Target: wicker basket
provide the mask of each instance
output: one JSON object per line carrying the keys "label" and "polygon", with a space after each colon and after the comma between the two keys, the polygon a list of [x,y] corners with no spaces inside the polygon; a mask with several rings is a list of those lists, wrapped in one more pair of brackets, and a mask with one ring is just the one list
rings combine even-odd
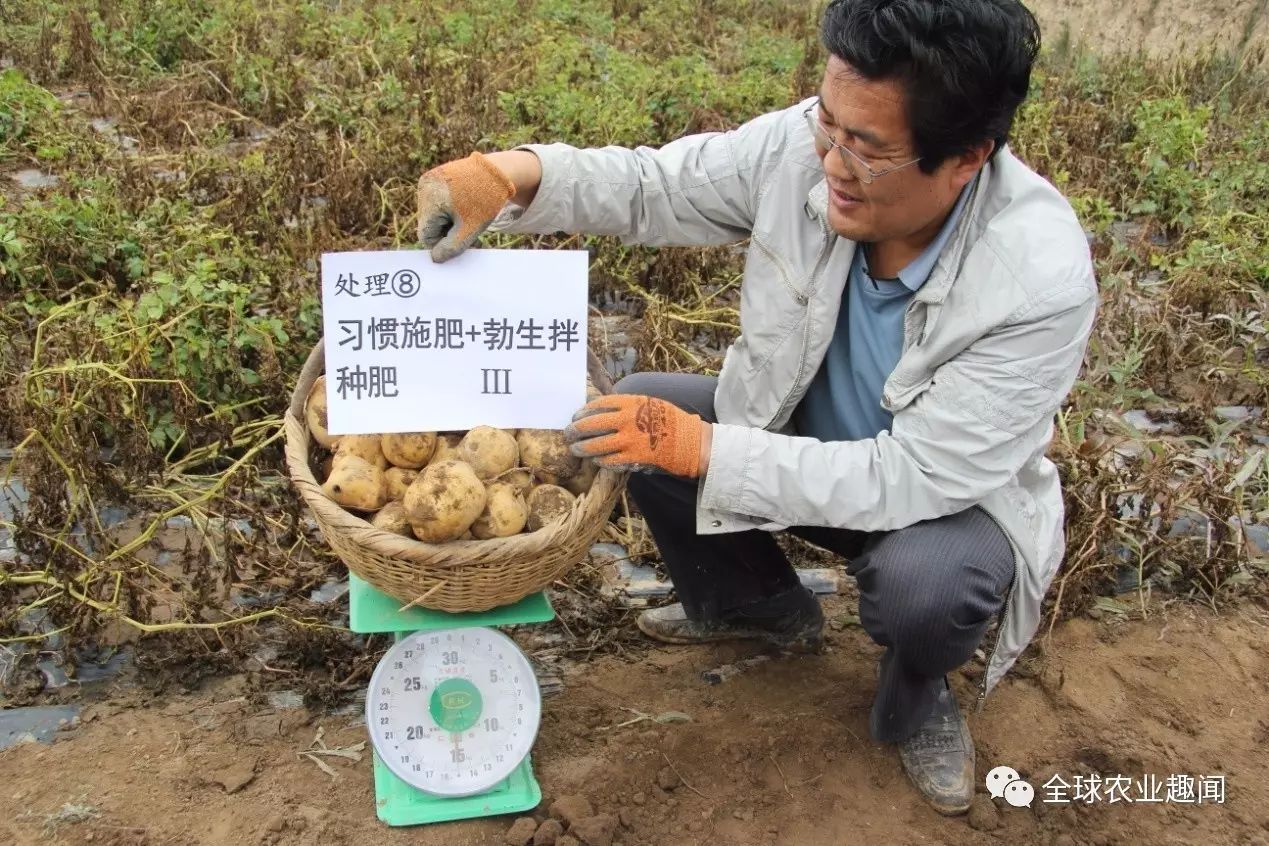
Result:
{"label": "wicker basket", "polygon": [[[294,391],[285,421],[287,462],[292,479],[326,540],[349,569],[374,587],[404,602],[450,612],[481,611],[515,602],[551,584],[582,560],[603,528],[625,483],[625,474],[601,468],[589,492],[578,498],[569,516],[539,530],[503,538],[431,544],[376,529],[365,520],[343,509],[324,494],[313,470],[319,459],[319,448],[311,438],[306,424],[305,401],[315,381],[324,371],[324,349],[320,340],[307,360]],[[611,393],[612,381],[594,354],[588,352],[588,367],[592,383],[601,393]]]}

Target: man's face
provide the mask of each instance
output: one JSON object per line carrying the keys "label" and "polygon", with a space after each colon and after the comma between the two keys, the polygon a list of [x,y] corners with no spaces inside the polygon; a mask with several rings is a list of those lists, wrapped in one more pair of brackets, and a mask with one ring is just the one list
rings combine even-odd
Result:
{"label": "man's face", "polygon": [[[864,170],[848,155],[855,167],[847,167],[840,152],[817,142],[816,149],[822,161],[830,190],[828,223],[837,234],[855,241],[878,242],[917,237],[929,230],[931,236],[977,168],[966,170],[960,158],[948,159],[932,175],[921,172],[919,162],[877,177],[868,185],[857,176]],[[906,100],[902,85],[897,79],[867,80],[841,59],[831,55],[820,88],[821,102],[812,112],[836,143],[846,146],[877,172],[901,165],[917,157],[906,110]]]}

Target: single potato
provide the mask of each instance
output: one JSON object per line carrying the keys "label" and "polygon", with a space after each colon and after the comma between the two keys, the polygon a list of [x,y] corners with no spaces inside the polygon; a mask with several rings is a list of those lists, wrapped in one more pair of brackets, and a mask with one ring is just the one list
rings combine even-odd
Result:
{"label": "single potato", "polygon": [[429,465],[452,459],[460,459],[457,449],[466,432],[444,432],[438,434],[434,452],[429,461]]}
{"label": "single potato", "polygon": [[375,527],[385,531],[408,537],[413,537],[413,533],[402,502],[390,501],[374,515],[371,524]]}
{"label": "single potato", "polygon": [[472,525],[470,530],[475,539],[485,539],[497,537],[506,537],[519,533],[525,526],[528,516],[528,509],[524,498],[513,484],[505,482],[493,482],[487,486],[487,495],[485,509]]}
{"label": "single potato", "polygon": [[550,484],[542,484],[535,487],[528,496],[526,501],[529,511],[526,527],[531,531],[536,531],[546,525],[564,517],[570,512],[575,499],[574,495],[562,487]]}
{"label": "single potato", "polygon": [[470,465],[458,460],[447,460],[424,469],[406,491],[403,503],[416,537],[426,542],[441,543],[459,538],[481,514],[486,505],[486,489]]}
{"label": "single potato", "polygon": [[316,379],[306,400],[305,415],[308,428],[315,440],[323,447],[329,449],[334,447],[339,438],[328,434],[328,410],[326,388],[326,377],[322,375]]}
{"label": "single potato", "polygon": [[405,492],[417,477],[420,471],[394,466],[384,471],[388,499],[392,501],[400,501],[404,499]]}
{"label": "single potato", "polygon": [[488,480],[516,466],[519,458],[519,453],[515,438],[503,430],[487,426],[478,426],[467,432],[458,445],[458,457],[470,465],[481,480]]}
{"label": "single potato", "polygon": [[335,457],[330,475],[323,486],[323,491],[334,501],[343,507],[360,511],[376,511],[387,502],[386,487],[383,471],[377,466],[356,455],[346,454]]}
{"label": "single potato", "polygon": [[522,496],[527,496],[534,486],[534,481],[532,472],[525,468],[517,467],[499,474],[491,482],[504,482],[512,484]]}
{"label": "single potato", "polygon": [[386,434],[382,436],[381,448],[389,463],[397,467],[412,469],[419,469],[427,465],[435,450],[437,435],[433,432],[419,432],[417,433],[402,433]]}
{"label": "single potato", "polygon": [[580,467],[576,474],[563,482],[563,487],[576,496],[581,496],[589,491],[599,470],[599,466],[594,460],[585,459],[580,462]]}
{"label": "single potato", "polygon": [[382,469],[387,469],[388,463],[381,448],[381,435],[346,435],[340,437],[334,450],[336,458],[347,455],[354,455]]}
{"label": "single potato", "polygon": [[580,459],[571,453],[562,431],[541,429],[520,429],[516,439],[519,451],[521,465],[532,470],[537,478],[549,484],[558,484],[574,475],[580,467]]}

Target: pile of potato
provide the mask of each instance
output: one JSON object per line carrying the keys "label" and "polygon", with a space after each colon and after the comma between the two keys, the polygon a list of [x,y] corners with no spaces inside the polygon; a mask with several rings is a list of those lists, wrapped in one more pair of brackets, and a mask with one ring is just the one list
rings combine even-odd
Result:
{"label": "pile of potato", "polygon": [[[330,436],[328,426],[325,376],[316,379],[306,402],[306,423],[315,441],[332,452],[323,463],[319,479],[327,496],[344,508],[368,519],[378,528],[431,543],[512,536],[523,531],[534,531],[570,513],[575,498],[588,492],[598,470],[593,461],[583,461],[571,454],[560,430],[510,430],[481,426],[465,432],[424,432],[400,434]],[[588,399],[600,395],[588,384]]]}

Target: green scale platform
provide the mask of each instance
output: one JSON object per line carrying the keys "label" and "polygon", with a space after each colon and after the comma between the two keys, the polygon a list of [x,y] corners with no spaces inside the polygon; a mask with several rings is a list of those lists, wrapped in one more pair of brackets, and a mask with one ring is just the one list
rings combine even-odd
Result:
{"label": "green scale platform", "polygon": [[[526,756],[508,777],[491,789],[478,795],[455,798],[436,796],[417,789],[391,772],[375,751],[373,761],[377,817],[389,826],[408,826],[515,813],[535,808],[541,802],[541,789],[532,772],[531,755]],[[379,591],[354,574],[349,573],[350,628],[357,633],[391,633],[398,639],[413,632],[472,627],[487,627],[544,622],[554,619],[555,613],[543,591],[513,604],[483,612],[452,613],[417,607],[399,611],[402,602]]]}

